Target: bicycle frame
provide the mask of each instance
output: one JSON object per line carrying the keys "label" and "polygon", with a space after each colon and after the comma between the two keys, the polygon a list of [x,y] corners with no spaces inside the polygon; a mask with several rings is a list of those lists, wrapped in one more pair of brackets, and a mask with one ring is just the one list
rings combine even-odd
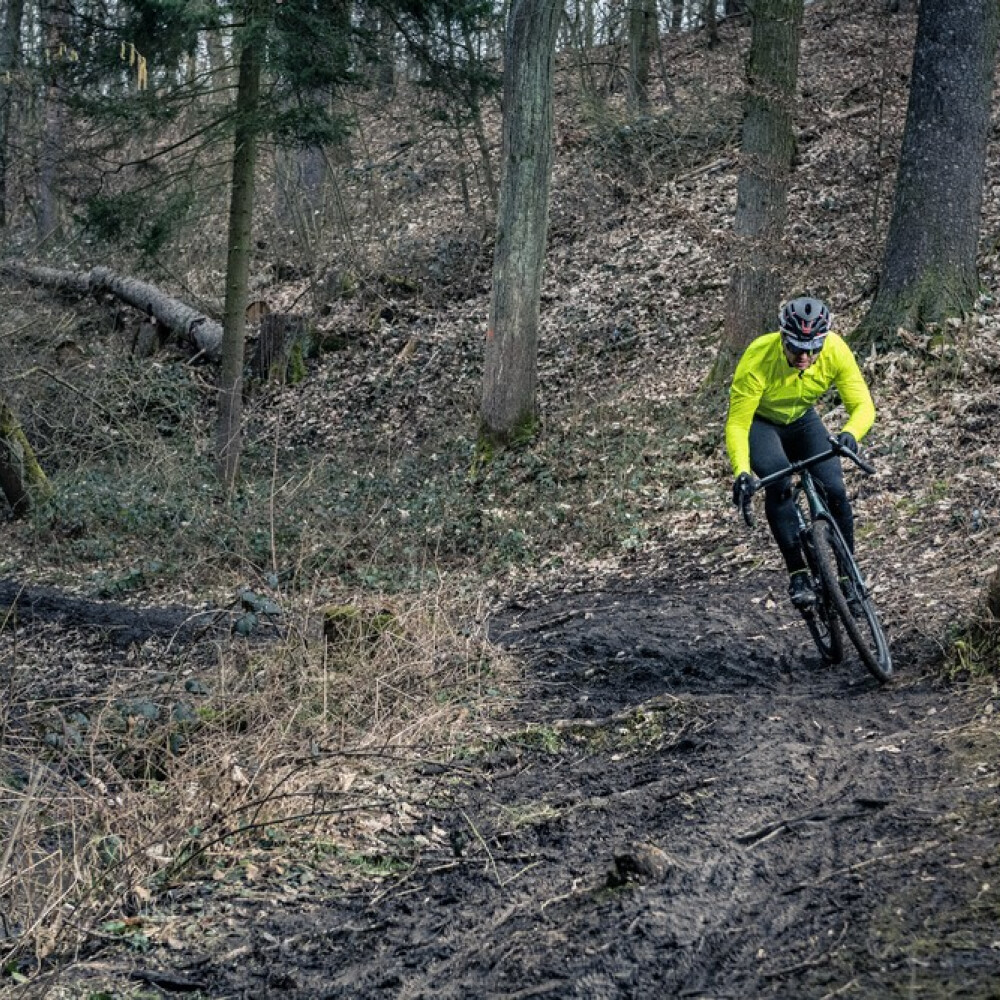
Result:
{"label": "bicycle frame", "polygon": [[[812,533],[814,523],[821,518],[843,541],[843,535],[832,514],[827,506],[815,481],[807,468],[800,470],[798,483],[793,486],[793,497],[799,529],[799,537],[808,542]],[[851,570],[851,574],[859,579],[865,580],[844,541],[844,549],[843,558],[850,559],[850,566],[840,566],[841,572],[846,573]],[[801,493],[805,495],[810,515],[809,522],[804,516],[798,497]],[[862,596],[868,597],[867,583],[865,584]]]}
{"label": "bicycle frame", "polygon": [[[828,439],[831,444],[830,450],[792,464],[754,483],[753,494],[784,479],[798,475],[799,479],[792,486],[800,538],[808,539],[812,531],[812,524],[819,519],[826,521],[832,530],[843,539],[841,532],[826,504],[809,470],[813,466],[834,457],[848,457],[867,474],[875,474],[875,468],[855,453],[839,445],[833,436]],[[864,579],[852,556],[845,549],[845,554],[851,561],[851,567],[841,567],[842,571],[849,569],[860,579]],[[797,501],[799,493],[805,495],[811,520],[806,521],[801,506]],[[752,524],[748,508],[744,508],[744,517],[748,524]],[[867,596],[867,587],[863,596]]]}
{"label": "bicycle frame", "polygon": [[[800,461],[752,483],[744,498],[742,513],[748,525],[754,524],[750,504],[752,495],[762,489],[788,480],[797,521],[798,537],[818,598],[816,610],[800,608],[820,653],[827,662],[840,662],[842,651],[838,620],[847,632],[867,668],[880,682],[885,683],[892,675],[891,653],[888,641],[871,598],[871,592],[825,500],[822,489],[810,472],[811,467],[832,458],[848,457],[866,473],[873,474],[876,469],[855,453],[843,447],[831,435],[830,450]],[[853,595],[851,604],[845,592],[845,577]]]}

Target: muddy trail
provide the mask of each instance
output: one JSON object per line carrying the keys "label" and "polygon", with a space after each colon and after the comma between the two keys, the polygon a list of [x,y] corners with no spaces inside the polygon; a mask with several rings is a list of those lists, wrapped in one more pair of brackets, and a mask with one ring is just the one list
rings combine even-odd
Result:
{"label": "muddy trail", "polygon": [[293,900],[235,907],[227,952],[187,963],[183,971],[210,996],[425,998],[629,997],[994,997],[1000,946],[990,868],[999,860],[994,836],[996,771],[977,750],[976,706],[954,690],[936,686],[922,668],[932,652],[904,636],[895,639],[898,680],[881,689],[853,656],[836,668],[823,667],[783,603],[759,599],[782,581],[764,574],[748,589],[711,584],[657,585],[527,599],[496,616],[492,634],[524,663],[524,696],[496,748],[443,772],[422,824],[429,846],[405,875],[374,892],[346,892],[315,882]]}

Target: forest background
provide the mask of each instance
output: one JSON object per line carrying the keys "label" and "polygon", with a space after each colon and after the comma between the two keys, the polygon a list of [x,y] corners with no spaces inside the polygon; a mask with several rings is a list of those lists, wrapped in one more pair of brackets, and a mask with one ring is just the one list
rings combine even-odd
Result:
{"label": "forest background", "polygon": [[[6,977],[29,986],[81,946],[110,938],[140,951],[156,939],[155,902],[179,883],[258,863],[254,850],[316,851],[359,880],[391,877],[409,794],[384,776],[387,753],[415,765],[490,748],[523,680],[523,667],[491,639],[489,622],[503,607],[627,581],[744,581],[746,599],[775,608],[776,553],[761,531],[748,536],[731,516],[721,434],[726,399],[715,361],[734,332],[733,287],[752,19],[741,4],[573,5],[556,23],[551,199],[537,313],[537,411],[526,431],[488,448],[482,439],[485,337],[496,309],[495,243],[503,186],[501,74],[505,12],[485,4],[149,4],[80,6],[7,0],[0,60],[4,276],[0,386],[5,432],[32,449],[44,479],[3,524],[5,680],[0,771],[7,794],[0,868]],[[855,342],[880,413],[867,447],[880,475],[857,487],[859,535],[891,633],[918,672],[990,685],[996,662],[997,501],[1000,316],[995,300],[1000,204],[994,112],[986,117],[972,300]],[[915,5],[819,1],[805,5],[782,238],[768,261],[785,296],[807,290],[830,301],[842,332],[862,327],[878,292],[892,217],[917,27]],[[189,308],[195,324],[172,330],[93,278],[101,266]],[[65,616],[92,598],[112,602],[140,639],[106,657],[107,634],[82,638]],[[40,586],[63,610],[25,632],[18,621],[17,594]],[[364,800],[354,819],[314,805],[321,783]],[[220,419],[220,389],[236,403]]]}

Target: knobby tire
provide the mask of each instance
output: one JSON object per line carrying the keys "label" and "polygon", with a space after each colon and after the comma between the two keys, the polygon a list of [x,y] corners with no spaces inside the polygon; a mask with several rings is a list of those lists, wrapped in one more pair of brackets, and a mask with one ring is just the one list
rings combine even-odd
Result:
{"label": "knobby tire", "polygon": [[[851,557],[841,536],[824,520],[818,520],[813,527],[813,543],[818,567],[830,606],[835,610],[867,669],[881,682],[887,682],[893,673],[888,642],[873,603],[863,586],[863,580],[854,576]],[[841,565],[853,582],[862,611],[862,618],[855,618],[840,585]]]}
{"label": "knobby tire", "polygon": [[825,597],[825,588],[820,573],[817,559],[810,535],[805,533],[799,538],[804,557],[809,570],[814,591],[817,597],[816,605],[811,609],[803,609],[801,613],[816,646],[826,664],[839,664],[843,658],[843,643],[838,616]]}
{"label": "knobby tire", "polygon": [[816,587],[818,601],[815,607],[801,612],[815,644],[826,664],[839,664],[843,658],[843,641],[837,614],[824,599],[820,587]]}

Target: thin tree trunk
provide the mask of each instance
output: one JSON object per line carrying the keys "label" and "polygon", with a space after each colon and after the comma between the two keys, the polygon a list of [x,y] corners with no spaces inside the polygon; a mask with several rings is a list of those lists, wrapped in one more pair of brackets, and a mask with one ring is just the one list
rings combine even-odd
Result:
{"label": "thin tree trunk", "polygon": [[486,445],[503,444],[532,433],[537,423],[537,340],[540,291],[546,244],[552,149],[554,49],[562,7],[560,0],[513,0],[507,26],[503,81],[503,168],[499,204],[490,319],[486,337],[483,393],[481,407],[481,440]]}
{"label": "thin tree trunk", "polygon": [[718,22],[716,4],[717,0],[703,0],[703,16],[704,24],[708,38],[708,43],[710,48],[714,47],[719,43]]}
{"label": "thin tree trunk", "polygon": [[205,33],[209,67],[212,78],[212,100],[227,101],[229,97],[227,92],[231,76],[230,65],[222,35],[222,29],[210,29]]}
{"label": "thin tree trunk", "polygon": [[24,6],[23,0],[8,0],[5,16],[0,35],[0,227],[7,226],[8,151],[10,147],[10,133],[12,116],[14,88],[17,70],[20,64],[20,37]]}
{"label": "thin tree trunk", "polygon": [[867,342],[892,343],[899,327],[911,330],[972,310],[980,287],[976,264],[992,92],[1000,17],[997,0],[923,0],[920,7],[908,107],[892,214],[877,296],[855,336]]}
{"label": "thin tree trunk", "polygon": [[738,183],[733,246],[734,267],[728,291],[722,341],[709,381],[722,382],[730,376],[740,355],[750,341],[774,326],[780,298],[780,247],[787,214],[787,189],[794,147],[794,106],[803,0],[758,0],[754,7],[754,17],[747,73],[748,77],[741,153],[743,164]]}
{"label": "thin tree trunk", "polygon": [[676,33],[680,32],[683,24],[684,5],[684,0],[671,0],[671,8],[670,33]]}
{"label": "thin tree trunk", "polygon": [[[498,193],[493,168],[491,153],[481,111],[482,92],[478,84],[473,83],[469,94],[468,103],[474,136],[479,154],[483,175],[483,179],[492,212],[496,211],[498,203]],[[474,41],[467,24],[462,22],[463,44],[469,65],[477,65],[480,61],[476,52]]]}
{"label": "thin tree trunk", "polygon": [[229,492],[235,483],[242,446],[242,401],[246,316],[251,248],[255,170],[261,68],[266,29],[266,0],[249,0],[240,58],[236,108],[236,122],[229,221],[225,304],[222,341],[216,433],[216,456],[219,479]]}
{"label": "thin tree trunk", "polygon": [[64,110],[60,92],[62,75],[61,68],[67,56],[69,15],[64,0],[52,0],[46,11],[48,22],[45,33],[45,72],[46,80],[42,114],[42,130],[39,153],[36,226],[39,239],[43,241],[55,234],[60,224],[60,209],[58,199],[58,173],[60,157],[63,150]]}

